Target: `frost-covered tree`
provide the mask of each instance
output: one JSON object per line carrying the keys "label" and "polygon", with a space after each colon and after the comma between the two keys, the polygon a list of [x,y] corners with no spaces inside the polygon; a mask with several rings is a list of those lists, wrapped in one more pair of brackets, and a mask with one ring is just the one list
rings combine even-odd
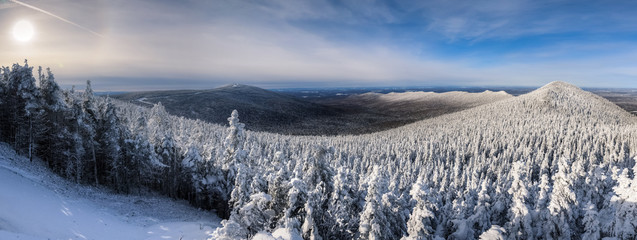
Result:
{"label": "frost-covered tree", "polygon": [[64,140],[62,133],[64,130],[63,120],[66,107],[62,98],[62,93],[60,88],[56,82],[53,74],[49,68],[46,69],[46,74],[42,73],[42,68],[38,67],[38,74],[40,90],[42,113],[41,117],[38,122],[39,126],[40,135],[37,141],[38,148],[36,153],[55,171],[60,171],[61,167],[61,160],[64,157],[63,152],[65,148],[63,144]]}
{"label": "frost-covered tree", "polygon": [[475,233],[474,232],[472,228],[469,224],[467,220],[463,219],[455,219],[450,221],[453,223],[452,228],[454,229],[453,234],[452,232],[448,238],[449,239],[456,240],[465,239],[469,239],[473,237]]}
{"label": "frost-covered tree", "polygon": [[330,218],[334,219],[334,225],[331,227],[330,232],[335,238],[342,239],[353,239],[358,229],[358,214],[360,210],[358,205],[357,198],[358,191],[357,191],[354,178],[350,170],[344,167],[339,167],[333,178],[334,190],[329,199],[329,207],[328,211]]}
{"label": "frost-covered tree", "polygon": [[435,212],[435,205],[429,201],[431,192],[429,187],[425,184],[423,179],[421,177],[412,187],[410,193],[412,199],[415,203],[415,206],[410,215],[407,224],[407,236],[403,237],[404,240],[418,240],[433,239],[435,235],[436,223]]}
{"label": "frost-covered tree", "polygon": [[365,198],[365,204],[359,220],[359,235],[360,239],[389,239],[392,233],[390,229],[388,218],[385,214],[386,212],[382,203],[382,197],[388,190],[388,185],[387,178],[379,168],[375,167],[372,173],[369,177],[367,190],[367,194]]}
{"label": "frost-covered tree", "polygon": [[613,224],[613,230],[612,234],[617,237],[623,239],[633,239],[637,237],[637,177],[635,177],[637,168],[637,164],[635,164],[632,173],[632,180],[629,176],[628,169],[622,170],[617,180],[617,186],[613,188],[614,194],[610,202],[615,209],[615,218]]}
{"label": "frost-covered tree", "polygon": [[287,228],[299,233],[301,232],[301,226],[302,222],[305,218],[306,213],[305,210],[305,204],[307,200],[308,195],[305,183],[301,180],[297,178],[294,178],[289,181],[288,202],[284,215],[282,219],[280,219],[280,224],[283,228]]}
{"label": "frost-covered tree", "polygon": [[503,228],[497,225],[493,225],[489,230],[482,233],[479,238],[481,240],[503,240],[507,239],[506,234],[506,230]]}
{"label": "frost-covered tree", "polygon": [[538,186],[538,192],[536,195],[535,212],[537,220],[534,223],[535,233],[535,237],[539,238],[544,236],[544,226],[547,222],[550,217],[550,212],[548,208],[549,196],[552,190],[550,184],[548,175],[549,174],[545,173],[540,176],[540,182]]}
{"label": "frost-covered tree", "polygon": [[66,131],[62,132],[66,143],[65,149],[69,149],[65,151],[64,170],[64,175],[75,180],[76,182],[80,182],[83,178],[86,165],[84,159],[86,151],[83,137],[81,133],[84,131],[85,126],[83,122],[84,114],[81,103],[73,88],[70,91],[64,92],[64,99],[68,109],[64,119],[66,128]]}
{"label": "frost-covered tree", "polygon": [[392,239],[399,239],[407,233],[407,223],[409,216],[408,205],[405,199],[398,196],[392,191],[390,191],[382,195],[382,207],[385,216],[387,220],[386,231],[385,236]]}
{"label": "frost-covered tree", "polygon": [[600,239],[600,225],[598,213],[595,206],[589,201],[584,208],[584,216],[582,221],[584,228],[584,232],[581,236],[581,240],[589,240]]}
{"label": "frost-covered tree", "polygon": [[26,155],[32,159],[36,145],[35,139],[37,138],[34,124],[40,116],[40,98],[35,79],[33,76],[33,67],[29,66],[25,59],[24,65],[15,64],[10,68],[6,67],[2,68],[3,74],[4,91],[2,105],[3,114],[1,128],[5,141],[12,145],[18,152]]}
{"label": "frost-covered tree", "polygon": [[473,222],[473,227],[475,231],[479,233],[487,231],[491,226],[491,219],[490,221],[491,213],[491,205],[490,186],[490,182],[486,180],[482,182],[478,196],[478,200],[474,209],[473,214],[469,218],[470,221]]}
{"label": "frost-covered tree", "polygon": [[[270,209],[273,209],[276,214],[275,219],[277,221],[281,220],[285,214],[285,209],[288,202],[288,193],[290,185],[288,184],[289,180],[288,174],[285,168],[280,168],[276,173],[272,174],[268,183],[268,188],[267,192],[271,195],[272,199]],[[272,229],[276,229],[278,222],[273,222],[271,226]]]}
{"label": "frost-covered tree", "polygon": [[240,208],[237,212],[232,214],[230,219],[238,223],[241,227],[245,229],[247,234],[244,238],[250,238],[260,231],[267,229],[269,225],[269,221],[273,218],[275,214],[273,210],[268,209],[269,202],[271,201],[271,197],[267,194],[263,193],[258,193],[250,196],[248,202]]}
{"label": "frost-covered tree", "polygon": [[85,159],[90,159],[89,167],[92,171],[86,175],[91,176],[97,186],[99,183],[98,173],[99,163],[97,162],[96,151],[97,145],[96,138],[97,112],[98,112],[90,80],[87,80],[85,89],[82,95],[82,112],[78,124],[81,136],[85,145],[86,153]]}
{"label": "frost-covered tree", "polygon": [[245,138],[244,124],[239,122],[239,115],[237,110],[233,110],[230,117],[228,118],[229,126],[227,130],[227,134],[224,143],[225,150],[224,154],[225,158],[223,164],[223,169],[227,171],[231,171],[233,167],[236,163],[240,163],[244,162],[247,155],[247,153],[243,150],[243,146],[245,142]]}
{"label": "frost-covered tree", "polygon": [[322,238],[319,233],[317,224],[314,220],[313,213],[313,209],[308,200],[305,205],[305,213],[306,211],[305,218],[303,224],[301,228],[302,235],[304,239],[315,240],[321,240]]}
{"label": "frost-covered tree", "polygon": [[234,182],[235,184],[230,195],[229,205],[232,209],[232,213],[236,212],[244,205],[250,200],[251,193],[249,184],[250,184],[252,176],[251,169],[243,164],[239,163],[234,166],[237,170],[236,177]]}
{"label": "frost-covered tree", "polygon": [[[228,117],[229,126],[227,130],[227,134],[224,140],[223,144],[225,148],[224,152],[224,156],[222,164],[222,168],[224,172],[225,177],[222,183],[222,203],[230,200],[235,183],[236,173],[238,164],[246,162],[246,152],[242,149],[245,142],[244,124],[239,122],[239,113],[234,109],[229,118]],[[217,210],[221,216],[230,216],[231,206],[227,207],[223,207]]]}
{"label": "frost-covered tree", "polygon": [[121,151],[120,141],[121,133],[121,125],[115,111],[115,107],[110,98],[100,99],[96,101],[96,105],[95,132],[95,156],[98,179],[102,182],[121,182],[118,168],[125,167],[125,159],[121,159],[120,151]]}
{"label": "frost-covered tree", "polygon": [[577,201],[575,194],[572,189],[573,184],[571,180],[568,176],[568,171],[570,162],[565,158],[560,158],[558,165],[558,170],[555,174],[552,179],[554,183],[548,207],[550,214],[544,227],[544,234],[547,239],[558,239],[571,238],[574,233],[572,227],[575,227],[575,220],[573,211],[576,211]]}
{"label": "frost-covered tree", "polygon": [[240,224],[232,220],[221,220],[222,227],[216,229],[211,236],[211,239],[222,240],[241,240],[246,239],[247,234],[246,229],[242,228]]}
{"label": "frost-covered tree", "polygon": [[511,185],[508,191],[512,199],[512,203],[509,212],[509,221],[507,225],[508,232],[511,239],[526,239],[531,238],[534,236],[531,213],[527,204],[527,200],[529,193],[525,185],[526,181],[526,177],[523,168],[523,163],[518,161],[518,162],[513,163],[513,168],[510,174],[513,178]]}

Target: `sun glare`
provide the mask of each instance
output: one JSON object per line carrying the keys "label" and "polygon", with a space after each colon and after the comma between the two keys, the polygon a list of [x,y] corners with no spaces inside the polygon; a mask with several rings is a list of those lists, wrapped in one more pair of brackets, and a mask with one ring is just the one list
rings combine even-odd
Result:
{"label": "sun glare", "polygon": [[13,28],[13,35],[16,40],[20,42],[27,42],[27,41],[31,40],[34,34],[34,30],[33,26],[30,22],[25,20],[21,20],[16,23]]}

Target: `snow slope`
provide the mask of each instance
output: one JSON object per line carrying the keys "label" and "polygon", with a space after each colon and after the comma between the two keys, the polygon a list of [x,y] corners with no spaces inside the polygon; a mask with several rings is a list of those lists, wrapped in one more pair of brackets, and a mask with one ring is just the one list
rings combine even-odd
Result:
{"label": "snow slope", "polygon": [[394,110],[396,111],[400,110],[404,111],[404,108],[412,108],[412,111],[424,111],[430,109],[439,108],[443,106],[447,108],[469,108],[494,102],[505,99],[512,98],[513,96],[503,91],[496,92],[488,91],[478,93],[474,93],[455,91],[440,93],[418,91],[420,92],[405,92],[401,93],[393,92],[385,94],[379,93],[367,93],[356,95],[352,95],[346,99],[353,104],[359,104],[370,108],[379,109],[385,109],[390,111]]}
{"label": "snow slope", "polygon": [[26,158],[18,155],[4,143],[0,143],[0,239],[206,239],[219,225],[220,219],[214,214],[192,208],[187,203],[157,196],[133,196],[108,193],[108,190],[74,184],[52,173],[37,160],[31,162]]}

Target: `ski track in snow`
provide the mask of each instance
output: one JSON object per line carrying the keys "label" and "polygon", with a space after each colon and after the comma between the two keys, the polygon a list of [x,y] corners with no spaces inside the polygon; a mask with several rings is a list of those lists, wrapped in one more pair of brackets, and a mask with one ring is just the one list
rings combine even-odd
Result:
{"label": "ski track in snow", "polygon": [[30,161],[25,157],[17,155],[6,143],[0,143],[0,239],[160,239],[206,239],[219,225],[220,220],[214,213],[198,210],[190,206],[184,201],[177,201],[154,194],[140,195],[124,195],[112,193],[106,189],[80,185],[68,181],[54,174],[39,160]]}

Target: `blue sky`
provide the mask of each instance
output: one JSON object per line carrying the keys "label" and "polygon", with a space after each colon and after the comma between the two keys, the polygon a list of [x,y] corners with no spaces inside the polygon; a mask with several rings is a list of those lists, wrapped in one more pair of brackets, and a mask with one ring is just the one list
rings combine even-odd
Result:
{"label": "blue sky", "polygon": [[[270,88],[292,87],[407,86],[537,86],[557,80],[570,82],[582,87],[637,87],[637,1],[569,1],[565,0],[545,1],[517,0],[468,1],[446,0],[419,1],[327,0],[299,1],[278,0],[152,1],[148,0],[128,1],[27,0],[17,1],[0,0],[0,29],[7,29],[0,37],[0,65],[8,65],[28,57],[31,64],[51,67],[63,86],[80,85],[87,79],[91,79],[98,90],[131,90],[212,88],[223,84],[236,82]],[[24,19],[30,21],[36,30],[30,42],[16,42],[11,33],[14,23]],[[26,7],[20,3],[28,4],[49,13]]]}

